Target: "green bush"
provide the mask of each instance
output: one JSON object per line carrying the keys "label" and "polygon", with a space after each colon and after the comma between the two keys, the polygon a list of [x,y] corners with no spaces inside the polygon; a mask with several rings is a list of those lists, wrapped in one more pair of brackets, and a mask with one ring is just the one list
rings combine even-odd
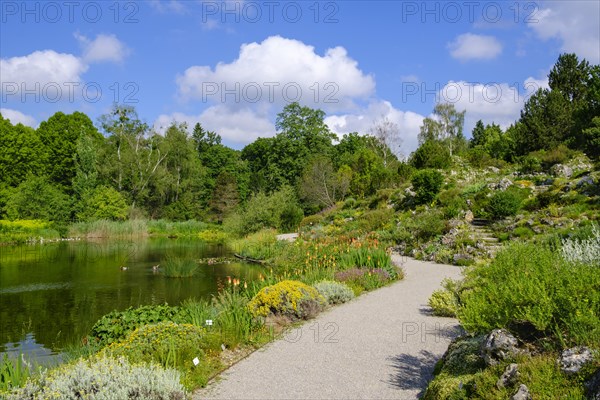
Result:
{"label": "green bush", "polygon": [[102,186],[95,189],[90,195],[86,196],[82,199],[81,211],[77,213],[77,218],[84,221],[99,220],[124,220],[128,217],[129,206],[121,193],[111,187]]}
{"label": "green bush", "polygon": [[315,215],[308,216],[303,218],[299,225],[300,228],[309,227],[314,226],[320,224],[323,220],[324,219],[322,215],[317,214]]}
{"label": "green bush", "polygon": [[249,199],[244,209],[238,214],[234,214],[224,220],[225,229],[239,235],[244,235],[268,228],[278,229],[288,231],[296,229],[303,217],[303,212],[298,203],[298,200],[293,189],[287,185],[280,189],[280,190],[269,195],[261,192]]}
{"label": "green bush", "polygon": [[438,195],[438,200],[440,204],[443,208],[444,216],[448,219],[453,218],[457,218],[463,211],[467,209],[467,204],[459,189],[455,188],[443,191]]}
{"label": "green bush", "polygon": [[155,400],[183,400],[187,397],[184,388],[180,382],[180,375],[178,371],[170,369],[165,370],[156,365],[138,364],[131,364],[123,358],[116,359],[108,357],[93,357],[89,359],[82,359],[72,364],[67,364],[51,370],[37,379],[31,380],[22,388],[15,390],[7,395],[7,400],[33,399],[80,399],[101,400],[124,399]]}
{"label": "green bush", "polygon": [[442,282],[443,289],[437,290],[433,292],[428,301],[428,305],[432,308],[433,314],[437,316],[448,317],[455,317],[459,306],[459,296],[458,292],[459,284],[460,283],[447,279]]}
{"label": "green bush", "polygon": [[552,342],[568,346],[600,343],[600,275],[597,269],[588,265],[571,264],[563,260],[555,251],[540,245],[517,243],[501,251],[488,266],[478,266],[466,272],[466,279],[460,296],[461,306],[458,311],[458,318],[467,330],[475,332],[486,332],[496,328],[506,328],[520,335],[524,334],[520,329],[526,329],[529,336],[541,335],[549,338]]}
{"label": "green bush", "polygon": [[430,211],[421,213],[416,215],[412,221],[413,233],[414,237],[422,241],[427,241],[433,238],[440,236],[446,232],[446,225],[442,213],[437,210],[432,210]]}
{"label": "green bush", "polygon": [[205,339],[206,333],[204,328],[189,324],[177,324],[173,322],[162,322],[157,324],[145,325],[132,332],[123,340],[111,344],[102,350],[105,354],[115,357],[126,357],[131,363],[148,362],[158,363],[164,367],[179,369],[183,371],[194,369],[193,359],[198,358],[201,363],[206,363],[204,352],[207,343]]}
{"label": "green bush", "polygon": [[509,190],[499,191],[494,193],[487,203],[485,207],[486,212],[494,219],[501,219],[510,216],[515,216],[521,207],[522,201],[521,197],[516,193]]}
{"label": "green bush", "polygon": [[417,204],[422,204],[431,203],[435,198],[439,192],[443,183],[443,176],[440,172],[433,170],[424,170],[420,171],[417,171],[413,176],[411,180],[416,196]]}
{"label": "green bush", "polygon": [[325,304],[325,299],[320,295],[316,289],[298,281],[293,281],[287,280],[261,289],[248,304],[249,310],[256,316],[260,316],[265,317],[271,314],[280,315],[293,318],[306,319],[310,318],[317,314]]}
{"label": "green bush", "polygon": [[91,330],[90,335],[98,344],[103,345],[112,343],[125,337],[130,333],[139,327],[148,324],[154,324],[165,321],[176,320],[180,317],[181,310],[177,307],[171,307],[167,305],[159,305],[153,306],[149,305],[136,308],[131,307],[123,311],[113,311],[105,315],[97,321]]}
{"label": "green bush", "polygon": [[417,169],[431,168],[438,169],[446,169],[450,167],[452,161],[448,147],[442,143],[436,140],[427,140],[411,155],[410,164]]}
{"label": "green bush", "polygon": [[372,210],[366,212],[358,218],[359,227],[366,232],[370,232],[378,229],[390,222],[393,218],[394,210],[385,208],[383,209]]}
{"label": "green bush", "polygon": [[344,303],[354,298],[354,293],[352,289],[348,286],[342,283],[337,282],[333,281],[322,281],[313,285],[318,292],[324,297],[328,304],[339,304]]}

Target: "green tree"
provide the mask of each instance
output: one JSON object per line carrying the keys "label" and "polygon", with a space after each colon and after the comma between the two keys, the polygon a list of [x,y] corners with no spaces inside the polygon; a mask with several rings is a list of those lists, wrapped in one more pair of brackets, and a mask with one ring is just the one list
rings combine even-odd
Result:
{"label": "green tree", "polygon": [[410,164],[418,169],[430,168],[441,169],[445,169],[450,167],[452,161],[448,147],[443,145],[439,140],[430,139],[421,144],[417,149],[410,157]]}
{"label": "green tree", "polygon": [[482,121],[483,120],[478,120],[472,132],[472,138],[470,141],[470,147],[474,147],[480,145],[484,146],[485,142],[485,127]]}
{"label": "green tree", "polygon": [[320,157],[313,160],[309,165],[305,171],[301,181],[300,190],[301,195],[309,204],[313,204],[319,207],[329,207],[344,199],[349,189],[352,176],[352,172],[349,166],[343,166],[336,172],[330,160],[325,157]]}
{"label": "green tree", "polygon": [[216,216],[217,222],[222,223],[225,217],[229,215],[239,204],[239,196],[236,178],[234,175],[227,171],[222,171],[216,179],[215,187],[210,202],[210,208],[212,213]]}
{"label": "green tree", "polygon": [[83,204],[82,211],[77,214],[78,219],[87,221],[104,219],[109,220],[124,220],[127,218],[129,207],[124,197],[112,187],[100,186],[95,189],[90,195],[85,197]]}
{"label": "green tree", "polygon": [[463,129],[465,113],[467,111],[458,112],[452,103],[438,103],[434,108],[433,113],[433,117],[429,117],[425,118],[421,127],[419,135],[419,143],[421,144],[431,140],[436,140],[445,144],[449,150],[450,156],[453,156],[453,149],[462,146],[464,141]]}
{"label": "green tree", "polygon": [[126,195],[131,201],[133,207],[145,201],[148,195],[148,188],[151,182],[160,172],[160,168],[165,161],[167,154],[158,144],[164,139],[159,135],[149,132],[148,126],[139,119],[134,108],[126,106],[120,106],[116,105],[110,113],[101,117],[102,126],[108,137],[103,158],[100,164],[103,177],[113,185],[120,192]]}
{"label": "green tree", "polygon": [[424,170],[418,171],[412,176],[411,183],[416,194],[415,198],[418,204],[422,204],[431,203],[439,193],[443,183],[443,176],[439,171],[429,169],[431,170]]}
{"label": "green tree", "polygon": [[5,204],[5,212],[8,218],[12,220],[17,219],[37,219],[62,223],[66,222],[70,220],[70,201],[68,196],[62,191],[53,185],[44,177],[31,177],[19,185]]}
{"label": "green tree", "polygon": [[75,112],[72,114],[65,114],[61,112],[57,112],[46,121],[42,122],[37,130],[38,135],[45,147],[47,155],[47,170],[50,181],[59,185],[65,190],[70,191],[73,180],[76,174],[76,161],[75,157],[78,139],[83,136],[88,136],[99,139],[100,135],[88,116],[80,112]]}
{"label": "green tree", "polygon": [[19,124],[13,126],[8,119],[3,118],[0,113],[0,186],[5,185],[15,187],[27,179],[28,176],[34,175],[41,176],[45,175],[47,164],[45,149],[35,130],[29,127]]}

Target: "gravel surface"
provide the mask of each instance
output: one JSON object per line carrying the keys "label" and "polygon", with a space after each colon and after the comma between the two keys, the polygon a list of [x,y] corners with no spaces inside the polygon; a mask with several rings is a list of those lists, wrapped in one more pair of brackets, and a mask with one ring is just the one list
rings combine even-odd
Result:
{"label": "gravel surface", "polygon": [[193,394],[195,399],[418,399],[431,378],[435,363],[444,353],[451,339],[460,333],[456,319],[432,317],[427,302],[430,293],[439,288],[442,280],[447,277],[457,279],[461,276],[459,267],[417,261],[393,256],[397,265],[404,261],[405,279],[389,286],[363,295],[350,302],[327,311],[302,326],[289,332],[285,337],[262,348],[221,374],[221,378]]}

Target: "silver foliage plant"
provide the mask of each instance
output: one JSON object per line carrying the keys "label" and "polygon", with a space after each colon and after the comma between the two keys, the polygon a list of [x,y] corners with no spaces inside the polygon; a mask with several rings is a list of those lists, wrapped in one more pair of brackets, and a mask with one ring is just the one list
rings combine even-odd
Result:
{"label": "silver foliage plant", "polygon": [[582,264],[599,267],[600,265],[600,230],[595,223],[592,227],[592,236],[589,238],[581,240],[568,238],[562,240],[562,246],[561,250],[562,256],[567,262],[575,264]]}
{"label": "silver foliage plant", "polygon": [[344,303],[354,298],[354,293],[351,288],[344,284],[338,282],[325,280],[320,282],[313,285],[318,292],[326,299],[328,304],[339,304]]}
{"label": "silver foliage plant", "polygon": [[29,380],[23,388],[16,389],[6,397],[10,400],[23,399],[78,399],[82,398],[93,400],[136,399],[141,400],[186,400],[186,393],[180,382],[180,375],[178,371],[170,369],[166,370],[159,366],[142,364],[136,365],[131,364],[123,358],[93,357],[89,359],[83,359],[45,373],[40,377],[34,380]]}

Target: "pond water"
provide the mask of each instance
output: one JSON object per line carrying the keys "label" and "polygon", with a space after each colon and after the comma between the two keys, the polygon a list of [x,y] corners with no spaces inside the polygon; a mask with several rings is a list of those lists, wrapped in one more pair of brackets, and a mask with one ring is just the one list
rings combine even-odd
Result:
{"label": "pond water", "polygon": [[262,267],[244,263],[216,264],[201,264],[196,275],[190,278],[169,278],[151,268],[167,256],[183,256],[195,259],[232,256],[231,250],[221,245],[212,245],[198,240],[154,238],[132,241],[125,240],[100,242],[74,241],[32,245],[0,247],[0,353],[8,353],[14,356],[21,352],[35,359],[52,358],[66,345],[79,343],[101,316],[113,310],[123,310],[131,306],[166,303],[176,305],[189,298],[208,298],[227,282],[227,276],[249,282],[259,276]]}

